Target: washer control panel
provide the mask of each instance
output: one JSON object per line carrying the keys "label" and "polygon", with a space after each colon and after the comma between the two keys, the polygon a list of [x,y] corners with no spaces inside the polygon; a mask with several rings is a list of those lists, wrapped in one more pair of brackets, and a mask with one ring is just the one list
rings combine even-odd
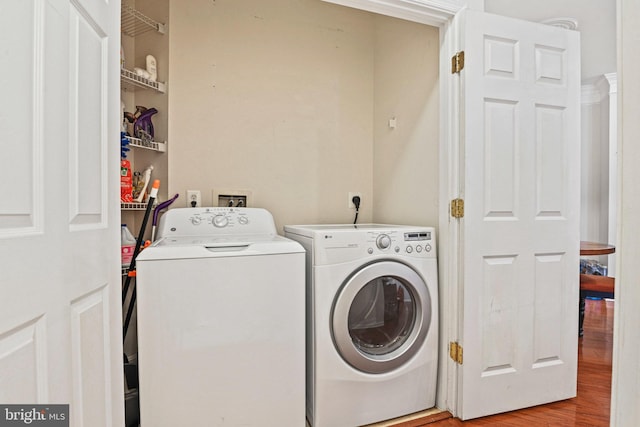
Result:
{"label": "washer control panel", "polygon": [[208,207],[204,208],[178,208],[167,211],[161,218],[158,233],[158,237],[175,236],[213,236],[223,234],[276,234],[275,223],[270,213],[264,209],[254,208]]}

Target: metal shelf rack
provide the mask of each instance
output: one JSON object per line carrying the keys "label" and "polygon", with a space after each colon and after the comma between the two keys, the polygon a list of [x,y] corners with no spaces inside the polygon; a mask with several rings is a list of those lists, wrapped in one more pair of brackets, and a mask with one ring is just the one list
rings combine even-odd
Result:
{"label": "metal shelf rack", "polygon": [[166,31],[166,25],[156,21],[148,17],[131,6],[122,3],[121,8],[121,32],[127,36],[134,37],[149,31],[156,31],[164,35]]}
{"label": "metal shelf rack", "polygon": [[152,141],[146,141],[135,137],[127,136],[130,142],[129,146],[133,147],[146,149],[161,152],[166,152],[166,142],[161,142],[150,140]]}
{"label": "metal shelf rack", "polygon": [[152,81],[136,74],[135,72],[122,68],[121,71],[121,79],[122,87],[126,89],[133,90],[137,87],[155,90],[161,93],[166,93],[166,84],[162,82]]}

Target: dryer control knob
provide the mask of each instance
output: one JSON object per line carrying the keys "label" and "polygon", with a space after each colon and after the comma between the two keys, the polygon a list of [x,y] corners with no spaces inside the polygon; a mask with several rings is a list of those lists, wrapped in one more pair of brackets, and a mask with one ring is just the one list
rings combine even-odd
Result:
{"label": "dryer control knob", "polygon": [[229,221],[227,217],[225,215],[219,214],[220,215],[215,215],[212,222],[215,227],[222,228],[227,226]]}
{"label": "dryer control knob", "polygon": [[380,234],[376,239],[376,244],[378,248],[382,250],[387,249],[389,248],[391,244],[391,240],[389,236],[385,234]]}

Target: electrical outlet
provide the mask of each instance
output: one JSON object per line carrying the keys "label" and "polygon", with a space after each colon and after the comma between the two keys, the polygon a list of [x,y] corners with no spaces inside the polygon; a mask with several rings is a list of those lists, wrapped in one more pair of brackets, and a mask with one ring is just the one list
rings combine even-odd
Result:
{"label": "electrical outlet", "polygon": [[362,206],[362,196],[360,192],[349,192],[348,195],[348,208],[350,209],[354,209],[356,208],[353,202],[353,197],[357,196],[360,197],[361,205],[359,206]]}
{"label": "electrical outlet", "polygon": [[187,196],[186,198],[188,207],[200,207],[202,206],[201,201],[201,192],[198,190],[187,190]]}

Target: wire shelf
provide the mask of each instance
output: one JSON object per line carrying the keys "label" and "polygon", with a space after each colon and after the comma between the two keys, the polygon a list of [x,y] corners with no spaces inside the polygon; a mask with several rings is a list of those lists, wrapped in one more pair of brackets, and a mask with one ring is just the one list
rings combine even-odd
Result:
{"label": "wire shelf", "polygon": [[130,142],[129,146],[136,147],[156,151],[162,152],[166,152],[166,142],[161,142],[150,140],[152,141],[146,141],[135,137],[127,136]]}
{"label": "wire shelf", "polygon": [[[129,202],[121,202],[121,210],[146,210],[147,206],[147,203]],[[155,202],[153,206],[157,206]]]}
{"label": "wire shelf", "polygon": [[149,31],[156,31],[162,34],[166,32],[165,24],[157,22],[138,11],[130,5],[122,4],[121,11],[121,32],[127,36],[134,37]]}
{"label": "wire shelf", "polygon": [[135,72],[122,68],[121,71],[121,82],[124,88],[134,90],[136,86],[147,89],[152,89],[165,94],[166,88],[165,83],[154,81],[149,80],[143,77],[136,74]]}

